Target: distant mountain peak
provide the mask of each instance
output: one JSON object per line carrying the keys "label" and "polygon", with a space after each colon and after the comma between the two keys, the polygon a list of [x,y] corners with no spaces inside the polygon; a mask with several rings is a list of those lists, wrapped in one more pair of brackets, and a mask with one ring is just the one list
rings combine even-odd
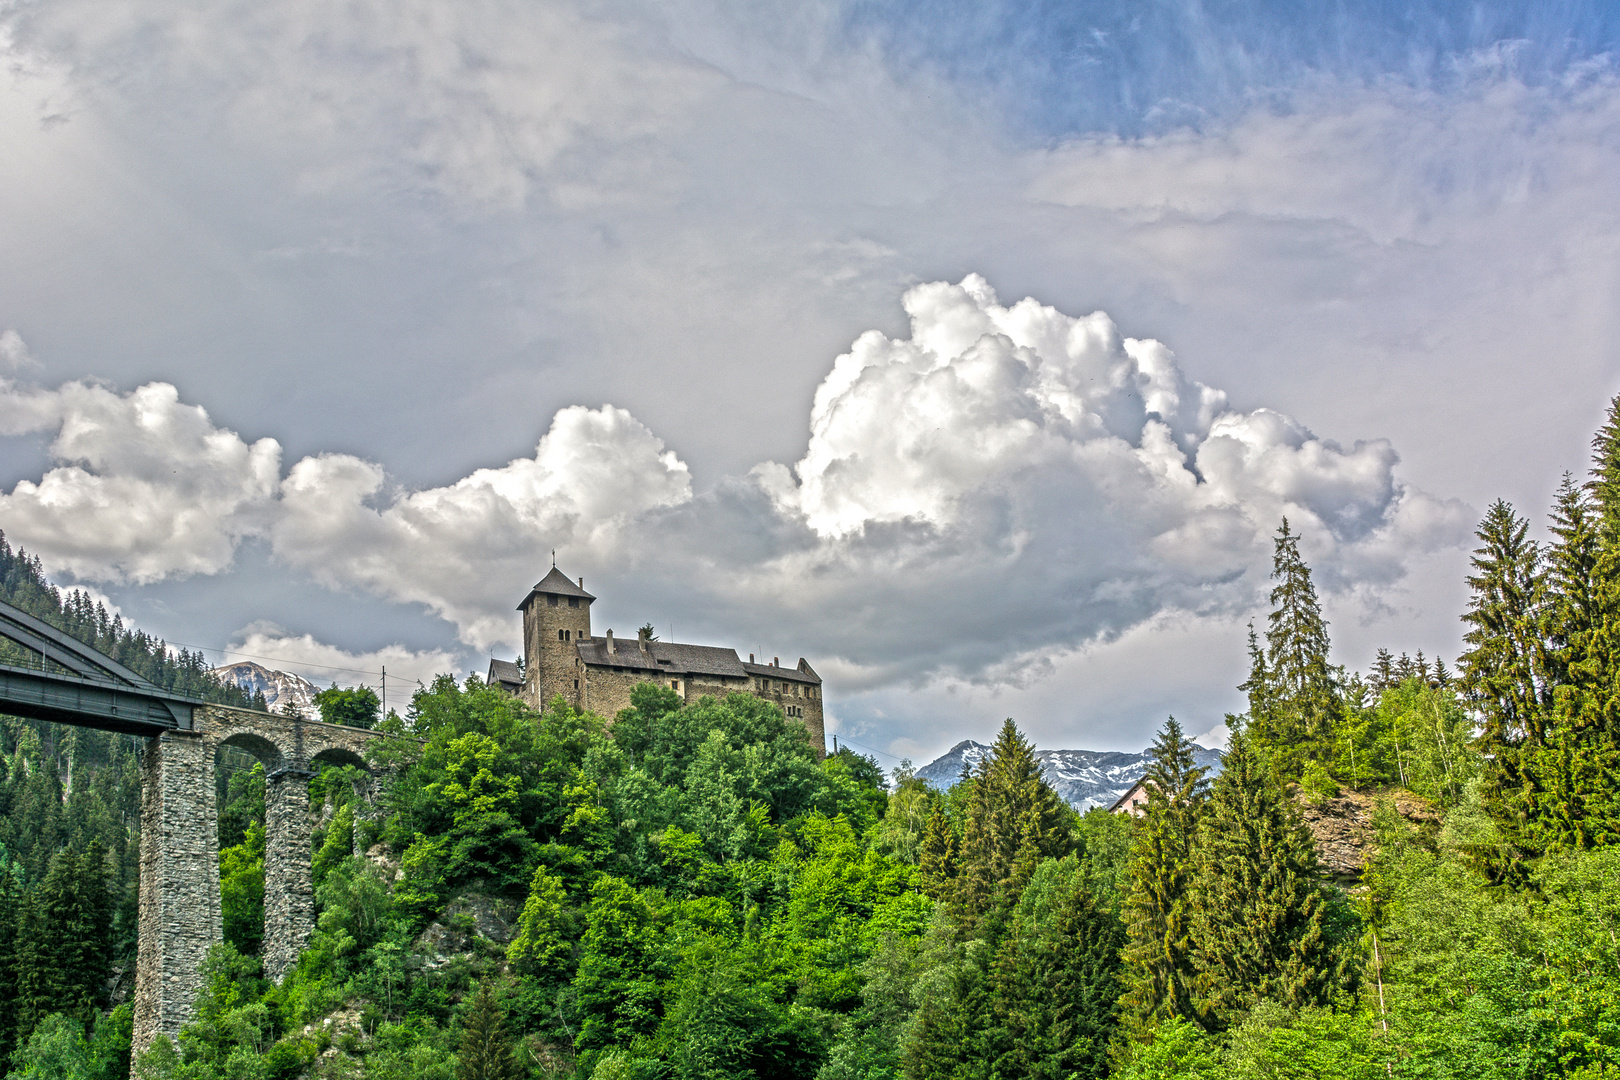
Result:
{"label": "distant mountain peak", "polygon": [[[1145,773],[1151,759],[1147,751],[1137,753],[1081,750],[1036,750],[1036,758],[1041,763],[1044,777],[1058,794],[1082,813],[1095,806],[1110,806],[1128,791]],[[916,775],[943,790],[952,787],[961,776],[964,766],[971,770],[991,752],[991,746],[969,739],[957,744],[938,758],[917,770]],[[1195,755],[1198,764],[1209,768],[1212,776],[1220,770],[1220,752],[1197,746]]]}
{"label": "distant mountain peak", "polygon": [[211,669],[222,681],[240,688],[251,698],[255,693],[263,693],[268,709],[278,712],[290,707],[305,719],[318,720],[321,715],[313,699],[319,690],[309,681],[294,673],[269,669],[257,663],[243,661]]}

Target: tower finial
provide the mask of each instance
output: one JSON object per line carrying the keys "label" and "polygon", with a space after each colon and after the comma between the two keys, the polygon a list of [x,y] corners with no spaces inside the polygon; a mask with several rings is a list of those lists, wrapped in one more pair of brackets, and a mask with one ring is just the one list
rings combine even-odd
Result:
{"label": "tower finial", "polygon": [[555,549],[552,549],[552,565],[554,569],[556,566],[555,553],[556,555]]}

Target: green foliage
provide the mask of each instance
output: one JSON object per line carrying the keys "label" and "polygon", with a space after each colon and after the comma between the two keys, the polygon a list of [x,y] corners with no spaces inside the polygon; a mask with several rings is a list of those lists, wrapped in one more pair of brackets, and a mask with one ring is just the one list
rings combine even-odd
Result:
{"label": "green foliage", "polygon": [[492,985],[486,980],[480,984],[477,992],[468,1003],[463,1019],[461,1043],[456,1073],[457,1080],[518,1080],[523,1074],[514,1056],[511,1042],[506,1032],[504,1011],[494,996]]}
{"label": "green foliage", "polygon": [[945,896],[960,934],[967,935],[983,929],[992,936],[997,933],[1041,859],[1066,854],[1071,845],[1070,825],[1074,815],[1045,782],[1031,745],[1008,718],[976,776],[961,845],[958,870]]}
{"label": "green foliage", "polygon": [[1223,1031],[1259,1002],[1267,1000],[1293,1008],[1329,1003],[1347,986],[1349,957],[1334,936],[1328,896],[1317,882],[1315,845],[1293,806],[1252,749],[1246,732],[1234,732],[1196,835],[1188,931],[1196,1019],[1211,1031]]}
{"label": "green foliage", "polygon": [[1340,673],[1329,664],[1329,638],[1309,568],[1298,551],[1299,535],[1292,532],[1285,517],[1275,538],[1270,612],[1264,651],[1250,629],[1251,674],[1242,688],[1249,694],[1248,727],[1257,751],[1289,779],[1297,778],[1307,761],[1330,759],[1344,706]]}
{"label": "green foliage", "polygon": [[369,687],[362,686],[339,689],[335,683],[329,689],[317,692],[313,700],[319,711],[323,722],[365,729],[375,728],[380,719],[380,700],[376,692]]}
{"label": "green foliage", "polygon": [[1172,716],[1156,738],[1146,779],[1148,802],[1131,846],[1129,886],[1123,910],[1128,933],[1125,949],[1125,992],[1120,1005],[1128,1030],[1139,1038],[1170,1017],[1194,1018],[1189,889],[1193,871],[1194,842],[1207,799],[1206,770],[1196,765],[1193,746]]}
{"label": "green foliage", "polygon": [[1119,956],[1125,931],[1114,913],[1098,903],[1079,859],[1071,857],[1046,861],[1037,869],[1019,899],[1008,937],[995,962],[993,1010],[998,1026],[995,1075],[1047,1080],[1106,1076],[1107,1052],[1120,991]]}
{"label": "green foliage", "polygon": [[244,954],[257,955],[262,945],[264,909],[264,828],[262,820],[249,822],[242,843],[220,850],[221,909],[224,927],[224,939]]}

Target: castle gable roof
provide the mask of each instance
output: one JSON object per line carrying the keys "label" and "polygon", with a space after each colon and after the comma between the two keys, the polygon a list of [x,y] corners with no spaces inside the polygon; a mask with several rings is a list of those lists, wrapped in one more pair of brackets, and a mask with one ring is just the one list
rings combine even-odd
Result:
{"label": "castle gable roof", "polygon": [[747,674],[814,685],[819,685],[822,680],[801,657],[799,668],[794,668],[748,663],[742,665]]}
{"label": "castle gable roof", "polygon": [[511,688],[521,687],[522,681],[522,675],[518,664],[514,662],[491,658],[489,672],[486,682],[491,685],[502,685]]}
{"label": "castle gable roof", "polygon": [[525,608],[536,594],[554,595],[592,600],[597,599],[562,573],[557,567],[553,566],[548,574],[535,585],[517,610]]}
{"label": "castle gable roof", "polygon": [[647,641],[647,651],[643,652],[637,639],[615,639],[613,653],[608,652],[606,638],[598,637],[577,644],[578,656],[588,665],[679,674],[711,675],[738,678],[746,678],[745,668],[734,649],[656,641]]}

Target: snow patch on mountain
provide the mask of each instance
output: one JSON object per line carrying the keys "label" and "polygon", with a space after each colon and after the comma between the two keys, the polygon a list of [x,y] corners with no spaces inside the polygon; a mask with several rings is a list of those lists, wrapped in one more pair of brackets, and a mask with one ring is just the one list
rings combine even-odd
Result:
{"label": "snow patch on mountain", "polygon": [[[1149,751],[1137,753],[1078,750],[1036,750],[1036,758],[1041,764],[1044,778],[1060,796],[1082,813],[1095,806],[1111,806],[1143,776],[1150,762]],[[942,790],[950,788],[960,778],[964,766],[971,771],[991,753],[991,746],[964,739],[936,760],[917,770],[916,775]],[[1220,770],[1220,751],[1199,747],[1195,751],[1197,763],[1209,769],[1211,777]]]}
{"label": "snow patch on mountain", "polygon": [[289,708],[305,719],[318,720],[321,716],[314,700],[317,688],[307,680],[294,673],[268,669],[259,664],[245,661],[212,669],[212,673],[228,684],[236,685],[251,697],[262,692],[269,710],[282,713]]}

